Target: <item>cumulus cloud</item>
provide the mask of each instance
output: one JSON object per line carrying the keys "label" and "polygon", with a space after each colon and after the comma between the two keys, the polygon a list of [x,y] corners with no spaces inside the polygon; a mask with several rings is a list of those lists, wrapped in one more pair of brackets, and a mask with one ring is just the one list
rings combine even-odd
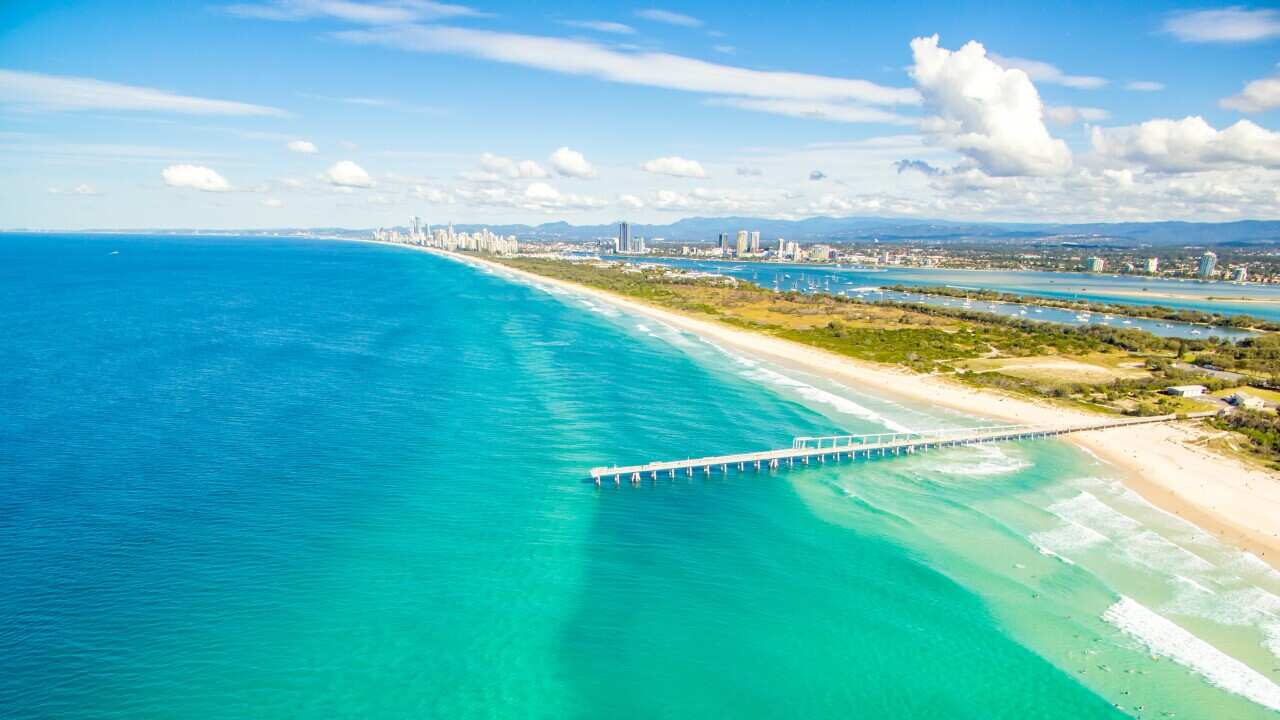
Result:
{"label": "cumulus cloud", "polygon": [[1214,129],[1199,115],[1180,120],[1156,119],[1133,126],[1110,128],[1094,127],[1091,139],[1095,151],[1107,158],[1141,163],[1152,170],[1171,173],[1192,172],[1216,168],[1241,167],[1280,168],[1280,134],[1261,127],[1247,120],[1242,120],[1222,130]]}
{"label": "cumulus cloud", "polygon": [[222,176],[208,167],[185,164],[167,166],[162,172],[162,176],[165,183],[173,187],[189,188],[209,192],[225,192],[233,190],[231,184]]}
{"label": "cumulus cloud", "polygon": [[1074,88],[1093,89],[1105,86],[1108,82],[1105,78],[1094,76],[1069,75],[1050,63],[1022,58],[1004,56],[994,53],[987,53],[990,59],[1005,68],[1022,70],[1034,81],[1061,85]]}
{"label": "cumulus cloud", "polygon": [[1045,106],[1045,115],[1048,120],[1058,125],[1066,126],[1075,124],[1082,121],[1094,122],[1104,120],[1109,117],[1109,113],[1104,109],[1091,107],[1062,106]]}
{"label": "cumulus cloud", "polygon": [[636,16],[646,20],[684,27],[701,27],[704,23],[700,19],[687,15],[663,9],[651,8],[634,11]]}
{"label": "cumulus cloud", "polygon": [[826,178],[828,176],[820,170],[814,170],[810,172],[808,177],[810,181],[820,181]]}
{"label": "cumulus cloud", "polygon": [[1185,42],[1200,43],[1236,43],[1251,42],[1280,37],[1280,11],[1273,9],[1261,9],[1253,10],[1242,7],[1229,7],[1222,9],[1180,12],[1169,15],[1163,26],[1163,30]]}
{"label": "cumulus cloud", "polygon": [[280,109],[253,104],[180,95],[157,89],[113,83],[90,78],[54,75],[0,69],[0,103],[26,109],[53,111],[85,111],[100,110],[154,112],[199,115],[248,116],[282,116],[288,114]]}
{"label": "cumulus cloud", "polygon": [[635,30],[631,27],[622,23],[609,21],[587,20],[565,20],[560,23],[566,26],[590,30],[607,33],[627,35],[634,34]]}
{"label": "cumulus cloud", "polygon": [[637,196],[632,194],[624,194],[618,197],[618,204],[623,207],[631,209],[638,209],[642,208],[646,205],[643,200]]}
{"label": "cumulus cloud", "polygon": [[346,188],[369,188],[374,186],[374,181],[365,170],[352,161],[344,160],[334,164],[323,174],[321,178],[336,186]]}
{"label": "cumulus cloud", "polygon": [[894,162],[898,175],[910,171],[918,172],[928,177],[939,176],[945,174],[942,170],[925,161],[908,159],[904,159]]}
{"label": "cumulus cloud", "polygon": [[347,42],[378,45],[412,51],[462,55],[565,74],[594,77],[615,82],[732,96],[862,102],[875,105],[919,104],[919,94],[912,89],[888,87],[859,79],[776,71],[764,71],[719,64],[668,53],[645,51],[625,51],[582,40],[499,32],[458,27],[410,25],[335,32],[334,37]]}
{"label": "cumulus cloud", "polygon": [[922,129],[936,141],[963,154],[992,176],[1053,175],[1065,173],[1071,166],[1071,153],[1064,142],[1051,136],[1043,121],[1043,104],[1034,85],[1024,71],[1004,68],[989,59],[981,43],[969,42],[956,52],[939,47],[938,36],[915,38],[911,43],[914,61],[910,71],[929,108],[938,114],[922,122]]}
{"label": "cumulus cloud", "polygon": [[358,2],[351,0],[273,0],[268,2],[231,4],[223,8],[226,12],[240,17],[280,21],[299,21],[315,19],[331,19],[370,25],[386,25],[410,23],[456,17],[481,16],[485,14],[466,6],[423,0],[389,0],[369,2]]}
{"label": "cumulus cloud", "polygon": [[513,179],[521,178],[528,179],[546,178],[550,174],[537,163],[531,160],[517,161],[511,158],[486,152],[480,156],[480,165],[484,170],[495,175]]}
{"label": "cumulus cloud", "polygon": [[318,152],[317,146],[311,142],[304,140],[295,140],[287,143],[287,149],[293,152],[307,154],[313,154]]}
{"label": "cumulus cloud", "polygon": [[761,176],[764,174],[761,168],[750,166],[740,166],[736,168],[736,174],[739,176]]}
{"label": "cumulus cloud", "polygon": [[563,176],[579,178],[591,178],[596,176],[596,170],[585,158],[582,153],[573,150],[567,147],[561,147],[552,153],[550,157],[550,164],[557,173]]}
{"label": "cumulus cloud", "polygon": [[1153,81],[1131,81],[1124,87],[1128,90],[1142,92],[1155,92],[1163,90],[1166,86],[1162,83]]}
{"label": "cumulus cloud", "polygon": [[505,187],[492,187],[475,189],[459,188],[457,194],[466,201],[479,205],[506,207],[540,211],[597,209],[608,205],[607,201],[593,196],[562,192],[547,183],[539,181],[531,183],[521,192]]}
{"label": "cumulus cloud", "polygon": [[432,187],[420,185],[415,185],[410,191],[410,195],[415,198],[434,204],[453,204],[455,200],[454,196],[448,192]]}
{"label": "cumulus cloud", "polygon": [[707,174],[699,162],[676,156],[666,156],[647,161],[640,166],[643,170],[650,173],[689,178],[705,178]]}
{"label": "cumulus cloud", "polygon": [[1280,106],[1280,75],[1255,80],[1247,84],[1240,93],[1220,100],[1219,105],[1224,108],[1237,110],[1242,112],[1253,113],[1263,112]]}

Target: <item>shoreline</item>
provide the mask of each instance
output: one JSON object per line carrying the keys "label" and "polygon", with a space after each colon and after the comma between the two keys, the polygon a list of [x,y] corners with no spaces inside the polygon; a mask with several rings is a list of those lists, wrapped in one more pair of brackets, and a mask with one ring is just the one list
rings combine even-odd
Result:
{"label": "shoreline", "polygon": [[[1095,458],[1118,469],[1124,484],[1156,507],[1185,520],[1232,546],[1248,551],[1280,571],[1280,478],[1194,444],[1211,434],[1203,428],[1182,423],[1163,423],[1074,434],[1061,438],[1089,451]],[[948,379],[861,361],[792,341],[697,318],[573,282],[542,276],[479,257],[422,247],[404,246],[475,266],[484,267],[576,292],[769,360],[846,385],[875,388],[874,393],[939,406],[974,415],[1020,424],[1042,424],[1090,421],[1098,416],[1024,398],[968,387]]]}

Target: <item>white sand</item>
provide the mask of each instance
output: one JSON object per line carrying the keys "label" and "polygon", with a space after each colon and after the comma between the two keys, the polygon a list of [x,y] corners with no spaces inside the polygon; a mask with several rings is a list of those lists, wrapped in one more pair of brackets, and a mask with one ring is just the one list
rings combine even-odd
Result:
{"label": "white sand", "polygon": [[[1280,477],[1195,445],[1211,432],[1191,422],[1144,425],[1063,436],[1121,470],[1128,485],[1152,503],[1187,520],[1231,543],[1254,553],[1280,569]],[[571,290],[729,346],[876,394],[943,406],[979,416],[1021,424],[1067,424],[1094,420],[1098,417],[1032,400],[968,387],[947,378],[916,373],[894,367],[852,359],[806,345],[692,317],[590,287],[530,273],[479,258],[423,248],[434,253]]]}

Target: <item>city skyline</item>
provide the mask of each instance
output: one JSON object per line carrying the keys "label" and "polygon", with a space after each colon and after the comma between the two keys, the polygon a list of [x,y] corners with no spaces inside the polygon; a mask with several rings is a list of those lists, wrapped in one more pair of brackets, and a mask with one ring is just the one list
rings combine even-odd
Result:
{"label": "city skyline", "polygon": [[[595,5],[548,10],[498,3],[260,1],[161,5],[15,3],[0,12],[0,139],[8,159],[0,180],[0,226],[33,228],[374,226],[389,213],[499,222],[664,223],[686,216],[744,215],[773,218],[856,215],[1002,221],[1234,220],[1280,218],[1277,45],[1280,13],[1267,7],[1167,5],[1148,8],[974,8],[949,12],[825,8],[819,24],[772,7]],[[147,43],[120,44],[113,29],[126,27]]]}

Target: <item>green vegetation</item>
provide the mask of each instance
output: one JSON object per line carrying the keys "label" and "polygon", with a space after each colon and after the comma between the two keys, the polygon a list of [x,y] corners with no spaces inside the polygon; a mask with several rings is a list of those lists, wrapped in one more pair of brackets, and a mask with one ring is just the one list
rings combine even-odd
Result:
{"label": "green vegetation", "polygon": [[[1232,353],[1234,347],[1214,339],[1192,340],[1158,337],[1142,330],[1094,325],[1073,326],[963,309],[897,301],[867,301],[832,295],[774,291],[732,278],[692,274],[670,268],[526,258],[505,258],[498,261],[544,276],[567,280],[705,318],[814,346],[856,359],[905,366],[920,372],[954,374],[959,380],[975,386],[1003,390],[1103,412],[1148,415],[1195,411],[1214,407],[1202,401],[1164,396],[1160,391],[1172,384],[1200,384],[1216,390],[1234,383],[1175,367],[1174,360]],[[1280,336],[1263,336],[1245,347],[1265,346],[1280,353]]]}
{"label": "green vegetation", "polygon": [[1280,385],[1280,335],[1270,334],[1244,339],[1235,344],[1214,346],[1198,353],[1194,363],[1200,365],[1245,374],[1274,385]]}
{"label": "green vegetation", "polygon": [[1029,304],[1064,309],[1151,319],[1273,332],[1280,331],[1280,324],[1244,314],[1231,315],[1187,309],[1178,309],[1155,305],[1132,305],[1083,300],[1067,300],[1015,294],[986,290],[976,290],[939,286],[911,286],[896,285],[885,288],[892,291],[987,301]]}
{"label": "green vegetation", "polygon": [[1220,429],[1235,431],[1245,436],[1249,440],[1248,452],[1264,462],[1273,469],[1280,469],[1280,415],[1252,410],[1240,409],[1228,415],[1214,418],[1211,423]]}

